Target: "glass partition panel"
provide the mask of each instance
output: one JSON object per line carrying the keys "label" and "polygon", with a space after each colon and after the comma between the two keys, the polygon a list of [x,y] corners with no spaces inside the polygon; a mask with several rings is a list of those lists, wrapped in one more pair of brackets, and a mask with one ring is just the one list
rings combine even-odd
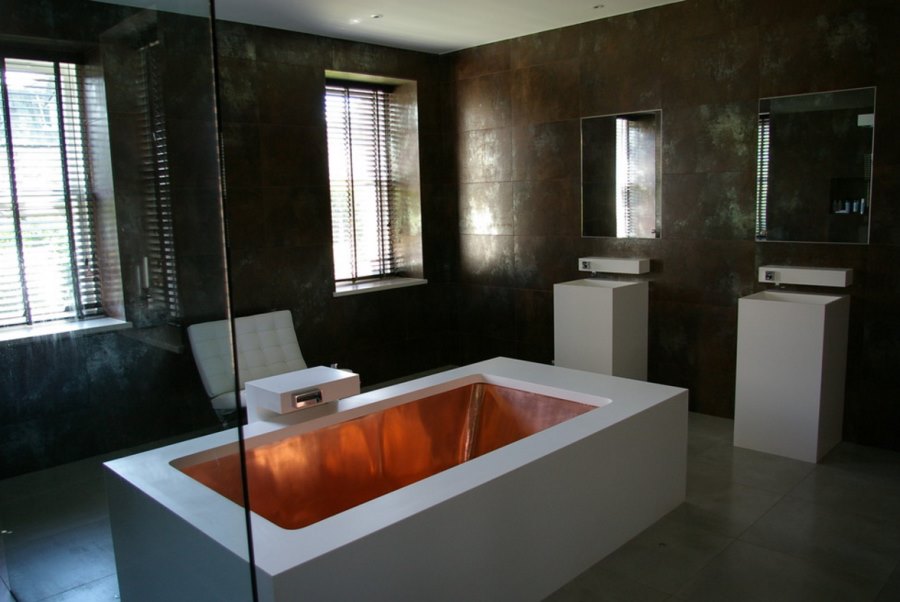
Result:
{"label": "glass partition panel", "polygon": [[[167,457],[185,446],[195,449],[211,437],[218,443],[238,444],[240,429],[230,428],[228,412],[215,411],[186,334],[190,325],[220,321],[225,362],[232,356],[216,118],[211,4],[206,0],[180,0],[171,11],[87,0],[10,0],[0,21],[0,332],[0,577],[18,601],[53,599],[63,595],[87,599],[172,599],[155,582],[178,586],[180,576],[163,563],[194,568],[198,546],[188,546],[166,521],[186,513],[186,498],[157,499],[147,492],[165,490]],[[253,600],[246,516],[223,508],[214,529],[230,541],[234,556],[244,559],[244,570],[218,571],[216,579],[229,585],[236,600]],[[139,544],[150,539],[161,543],[156,550]]]}

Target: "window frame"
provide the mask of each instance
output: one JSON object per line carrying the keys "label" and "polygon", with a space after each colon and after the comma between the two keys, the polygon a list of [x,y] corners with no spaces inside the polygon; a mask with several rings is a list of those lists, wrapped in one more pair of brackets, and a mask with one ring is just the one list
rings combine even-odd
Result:
{"label": "window frame", "polygon": [[[387,87],[393,90],[393,117],[396,121],[393,132],[397,145],[392,174],[395,179],[394,196],[392,200],[393,217],[391,235],[393,239],[394,273],[383,277],[360,279],[356,282],[335,282],[332,268],[333,297],[340,297],[427,284],[424,273],[422,199],[419,149],[420,139],[418,124],[419,105],[418,96],[418,84],[417,80],[325,69],[325,81],[335,80],[361,87]],[[325,90],[323,85],[322,93],[323,105],[323,126],[327,129],[327,121],[324,111]],[[329,198],[332,168],[329,164],[328,170]]]}
{"label": "window frame", "polygon": [[[8,186],[9,209],[15,241],[14,255],[19,266],[12,268],[19,280],[18,294],[13,283],[0,297],[21,306],[21,319],[11,315],[0,327],[1,340],[13,340],[37,335],[32,333],[86,331],[85,323],[104,317],[95,218],[96,204],[92,190],[83,62],[71,56],[60,57],[35,54],[31,52],[5,52],[0,55],[0,106],[2,110],[2,124],[4,173]],[[61,192],[49,186],[36,191],[49,199],[62,194],[62,210],[57,208],[47,214],[58,220],[65,214],[65,233],[56,224],[57,236],[65,236],[68,259],[56,265],[68,273],[70,279],[62,283],[72,301],[72,307],[65,306],[60,313],[36,315],[40,306],[32,303],[32,297],[39,285],[27,281],[28,262],[26,258],[25,233],[29,231],[22,212],[20,188],[27,178],[18,173],[16,148],[36,138],[37,130],[33,128],[27,130],[29,137],[22,140],[15,140],[13,114],[22,111],[21,106],[13,110],[8,77],[9,67],[18,65],[22,71],[47,75],[48,67],[52,70],[53,107],[56,132],[54,143],[36,147],[58,154],[58,166]],[[94,325],[107,329],[113,324]]]}
{"label": "window frame", "polygon": [[[393,170],[393,154],[396,143],[391,113],[393,86],[373,83],[327,78],[325,88],[325,109],[332,225],[333,278],[336,288],[359,285],[364,282],[394,278],[400,273],[394,255],[394,244],[391,231],[396,181]],[[331,121],[329,108],[333,109],[340,101],[341,107],[335,120]],[[336,141],[341,148],[333,148]]]}

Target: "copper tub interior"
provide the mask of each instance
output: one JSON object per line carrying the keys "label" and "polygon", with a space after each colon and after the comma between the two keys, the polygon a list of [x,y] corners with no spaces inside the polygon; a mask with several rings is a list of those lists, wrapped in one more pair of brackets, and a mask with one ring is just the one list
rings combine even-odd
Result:
{"label": "copper tub interior", "polygon": [[[360,417],[249,449],[245,452],[250,506],[252,511],[285,529],[301,528],[511,443],[591,410],[594,406],[486,383],[477,383],[463,386]],[[240,475],[238,452],[178,469],[242,506],[244,501]]]}

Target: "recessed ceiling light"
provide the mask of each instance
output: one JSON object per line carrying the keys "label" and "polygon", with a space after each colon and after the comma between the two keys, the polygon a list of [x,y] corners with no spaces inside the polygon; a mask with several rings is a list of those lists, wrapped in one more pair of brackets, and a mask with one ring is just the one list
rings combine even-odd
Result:
{"label": "recessed ceiling light", "polygon": [[383,18],[383,14],[380,14],[376,13],[369,16],[373,19],[379,19]]}
{"label": "recessed ceiling light", "polygon": [[601,9],[605,8],[605,5],[603,4],[597,4],[592,7],[594,9]]}
{"label": "recessed ceiling light", "polygon": [[353,18],[349,20],[350,25],[351,24],[358,24],[362,21],[361,20],[357,18]]}

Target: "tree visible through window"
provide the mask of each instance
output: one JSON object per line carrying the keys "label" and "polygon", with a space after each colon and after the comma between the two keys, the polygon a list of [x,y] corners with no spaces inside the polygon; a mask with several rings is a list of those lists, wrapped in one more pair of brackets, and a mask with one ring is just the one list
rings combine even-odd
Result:
{"label": "tree visible through window", "polygon": [[332,82],[328,82],[325,95],[325,111],[327,125],[335,282],[348,282],[391,275],[396,269],[391,227],[395,185],[393,169],[394,135],[394,115],[390,91],[383,88]]}
{"label": "tree visible through window", "polygon": [[101,313],[100,282],[95,254],[94,219],[89,174],[85,149],[84,108],[80,65],[61,62],[25,60],[0,57],[0,95],[3,101],[0,116],[0,326],[29,325],[37,322],[62,319],[81,319]]}

